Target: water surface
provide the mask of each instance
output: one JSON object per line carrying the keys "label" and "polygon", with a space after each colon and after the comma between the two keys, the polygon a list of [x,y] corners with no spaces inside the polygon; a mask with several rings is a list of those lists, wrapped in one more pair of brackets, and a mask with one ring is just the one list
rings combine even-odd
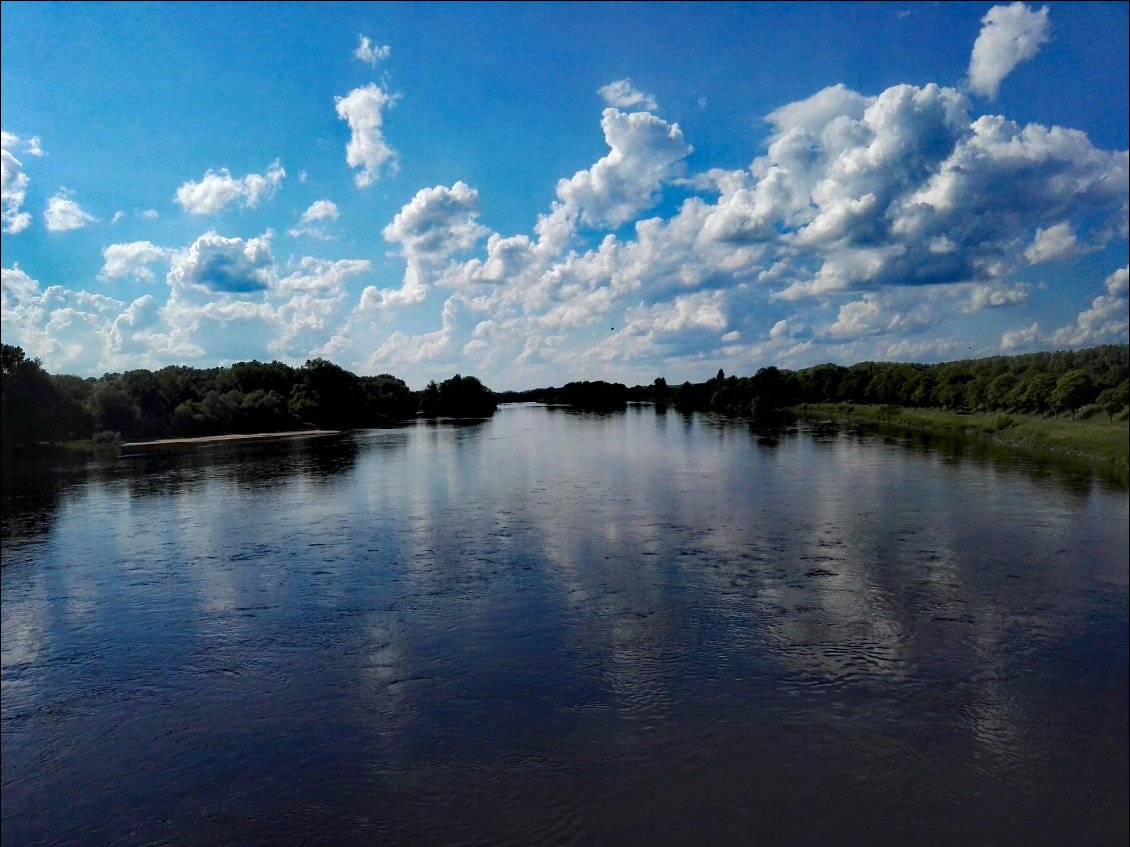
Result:
{"label": "water surface", "polygon": [[224,445],[98,462],[24,479],[6,495],[2,544],[2,815],[4,844],[374,844],[1125,844],[1128,800],[1128,494],[1080,472],[1018,458],[810,423],[774,430],[643,407],[605,416],[532,406],[505,406],[486,423],[428,423],[321,438]]}

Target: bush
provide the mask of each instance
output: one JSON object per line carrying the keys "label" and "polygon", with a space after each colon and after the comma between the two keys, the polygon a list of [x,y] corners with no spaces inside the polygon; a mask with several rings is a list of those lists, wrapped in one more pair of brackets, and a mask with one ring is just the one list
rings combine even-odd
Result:
{"label": "bush", "polygon": [[990,433],[994,433],[1012,426],[1015,422],[1015,418],[1011,415],[1002,413],[994,416],[984,427],[985,431]]}

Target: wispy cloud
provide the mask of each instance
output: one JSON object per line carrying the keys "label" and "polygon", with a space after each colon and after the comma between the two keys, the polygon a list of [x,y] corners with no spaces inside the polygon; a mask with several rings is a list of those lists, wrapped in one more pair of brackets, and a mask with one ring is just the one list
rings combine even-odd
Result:
{"label": "wispy cloud", "polygon": [[358,47],[353,53],[354,57],[370,65],[375,67],[378,62],[385,59],[390,55],[391,49],[389,45],[376,45],[366,35],[360,35]]}
{"label": "wispy cloud", "polygon": [[655,111],[658,107],[657,101],[652,95],[641,92],[634,88],[629,79],[623,79],[608,84],[597,90],[607,105],[621,109],[638,109],[646,111]]}

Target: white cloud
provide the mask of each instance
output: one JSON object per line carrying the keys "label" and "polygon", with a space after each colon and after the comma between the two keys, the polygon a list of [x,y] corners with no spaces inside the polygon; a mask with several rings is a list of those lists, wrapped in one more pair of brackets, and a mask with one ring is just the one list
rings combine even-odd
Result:
{"label": "white cloud", "polygon": [[1029,287],[1022,283],[1007,285],[997,283],[973,285],[967,303],[959,307],[963,313],[975,313],[985,309],[1019,305],[1028,302],[1030,294]]}
{"label": "white cloud", "polygon": [[318,200],[311,204],[303,214],[301,218],[301,223],[309,223],[328,220],[336,220],[339,216],[339,211],[337,206],[332,201],[323,199],[324,200]]}
{"label": "white cloud", "polygon": [[387,45],[375,45],[366,35],[359,35],[359,45],[353,53],[354,57],[375,67],[378,62],[387,58],[390,54],[391,48]]}
{"label": "white cloud", "polygon": [[153,220],[158,219],[160,215],[158,211],[154,209],[148,209],[142,212],[138,215],[143,219],[148,220]]}
{"label": "white cloud", "polygon": [[662,334],[673,334],[689,329],[703,329],[718,333],[727,327],[728,322],[725,312],[725,301],[723,292],[713,291],[680,296],[670,302],[647,306],[639,306],[628,309],[625,313],[627,324],[626,330]]}
{"label": "white cloud", "polygon": [[307,356],[323,343],[328,334],[336,328],[345,308],[347,299],[346,283],[352,278],[371,270],[371,263],[365,260],[343,260],[333,261],[303,257],[289,274],[276,280],[272,293],[287,298],[275,311],[279,335],[268,345],[273,352],[300,357]]}
{"label": "white cloud", "polygon": [[597,90],[607,105],[621,109],[637,109],[647,111],[655,111],[658,107],[656,99],[651,95],[636,90],[629,79],[623,79],[608,84]]}
{"label": "white cloud", "polygon": [[325,222],[337,220],[340,214],[337,206],[332,201],[323,199],[314,202],[303,213],[297,226],[289,230],[289,234],[296,237],[306,235],[321,238],[328,238],[325,232],[318,224]]}
{"label": "white cloud", "polygon": [[480,209],[478,193],[460,180],[449,188],[444,186],[422,189],[401,209],[382,233],[388,242],[401,244],[405,256],[415,259],[441,260],[455,253],[471,248],[487,231],[476,222]]}
{"label": "white cloud", "polygon": [[557,195],[562,201],[579,209],[583,222],[594,226],[605,225],[617,227],[657,202],[661,185],[682,175],[685,159],[693,150],[685,141],[680,128],[646,112],[625,113],[613,108],[606,108],[601,123],[610,152],[587,170],[577,172],[572,178],[558,181]]}
{"label": "white cloud", "polygon": [[1130,287],[1127,282],[1130,281],[1130,268],[1125,267],[1114,270],[1106,279],[1104,284],[1108,294],[1113,297],[1126,296]]}
{"label": "white cloud", "polygon": [[[128,307],[124,302],[102,295],[70,290],[58,285],[43,287],[18,267],[0,270],[0,319],[4,327],[5,342],[20,346],[42,360],[46,369],[53,373],[70,373],[89,374],[101,367],[105,371],[110,364],[109,336],[113,321]],[[130,366],[139,367],[138,360],[133,359]]]}
{"label": "white cloud", "polygon": [[174,252],[170,249],[157,246],[146,240],[128,243],[113,244],[103,249],[104,263],[99,275],[102,279],[117,279],[131,277],[138,280],[149,281],[155,277],[149,266],[158,262],[168,261]]}
{"label": "white cloud", "polygon": [[24,172],[22,164],[10,150],[21,141],[18,137],[4,131],[0,137],[0,203],[0,217],[3,232],[15,234],[27,228],[31,222],[31,215],[21,210],[30,180]]}
{"label": "white cloud", "polygon": [[208,232],[197,239],[173,266],[169,273],[170,283],[175,290],[183,291],[192,289],[202,292],[248,293],[268,290],[273,278],[273,261],[270,232],[253,239],[226,238],[213,232]]}
{"label": "white cloud", "polygon": [[1019,64],[1035,56],[1041,46],[1049,40],[1050,25],[1047,6],[1035,12],[1022,2],[1015,2],[1007,6],[993,6],[982,19],[983,26],[974,45],[968,71],[968,85],[973,92],[995,100],[1002,80]]}
{"label": "white cloud", "polygon": [[266,175],[250,174],[242,178],[234,178],[225,167],[218,172],[207,171],[200,182],[187,182],[178,187],[174,200],[189,214],[204,215],[216,214],[229,204],[238,201],[246,208],[256,208],[261,199],[273,197],[287,174],[277,159],[267,170]]}
{"label": "white cloud", "polygon": [[1061,328],[1052,333],[1049,340],[1053,345],[1073,347],[1110,343],[1126,343],[1128,339],[1130,300],[1127,295],[1130,272],[1126,267],[1115,270],[1105,281],[1106,293],[1094,299],[1090,308],[1079,314],[1074,325]]}
{"label": "white cloud", "polygon": [[1038,228],[1031,244],[1024,253],[1025,257],[1033,264],[1064,258],[1071,256],[1077,247],[1077,240],[1069,222],[1063,222],[1048,228]]}
{"label": "white cloud", "polygon": [[64,189],[49,200],[44,213],[44,218],[47,229],[53,232],[63,232],[83,228],[88,224],[97,221],[95,217],[84,211],[78,203],[70,198],[69,193]]}
{"label": "white cloud", "polygon": [[1039,324],[1035,322],[1026,326],[1006,331],[1002,334],[1000,345],[1001,350],[1005,352],[1016,352],[1033,347],[1040,339],[1040,329]]}
{"label": "white cloud", "polygon": [[377,180],[381,167],[387,163],[391,167],[395,167],[395,153],[387,144],[383,136],[383,110],[394,104],[395,99],[375,84],[371,83],[365,87],[355,89],[345,96],[335,98],[336,111],[340,119],[345,120],[350,127],[351,137],[346,147],[346,162],[352,168],[362,168],[353,178],[357,187],[367,187]]}

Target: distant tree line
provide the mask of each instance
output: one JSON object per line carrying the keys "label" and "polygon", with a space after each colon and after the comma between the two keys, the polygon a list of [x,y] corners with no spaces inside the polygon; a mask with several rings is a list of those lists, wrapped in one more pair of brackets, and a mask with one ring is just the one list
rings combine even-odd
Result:
{"label": "distant tree line", "polygon": [[552,387],[497,395],[501,402],[531,401],[565,403],[581,408],[613,408],[636,400],[672,405],[679,409],[755,417],[801,404],[842,402],[942,409],[954,411],[995,411],[1044,415],[1066,413],[1072,415],[1085,406],[1098,406],[1112,418],[1128,405],[1128,345],[1106,345],[1082,350],[1033,353],[931,364],[865,362],[847,366],[824,364],[796,371],[768,366],[747,377],[726,376],[720,369],[714,378],[700,383],[685,382],[673,389],[660,377],[651,385],[626,386],[601,382],[573,382],[561,388]]}
{"label": "distant tree line", "polygon": [[496,407],[493,393],[474,377],[459,375],[415,393],[393,375],[358,376],[323,358],[309,360],[301,367],[255,361],[208,369],[172,365],[155,371],[141,369],[94,378],[47,374],[38,360],[29,358],[21,348],[3,344],[0,366],[0,436],[5,449],[27,444],[92,438],[96,433],[115,433],[123,439],[134,439],[298,430],[308,428],[342,429],[377,426],[423,414],[462,417],[488,417]]}

